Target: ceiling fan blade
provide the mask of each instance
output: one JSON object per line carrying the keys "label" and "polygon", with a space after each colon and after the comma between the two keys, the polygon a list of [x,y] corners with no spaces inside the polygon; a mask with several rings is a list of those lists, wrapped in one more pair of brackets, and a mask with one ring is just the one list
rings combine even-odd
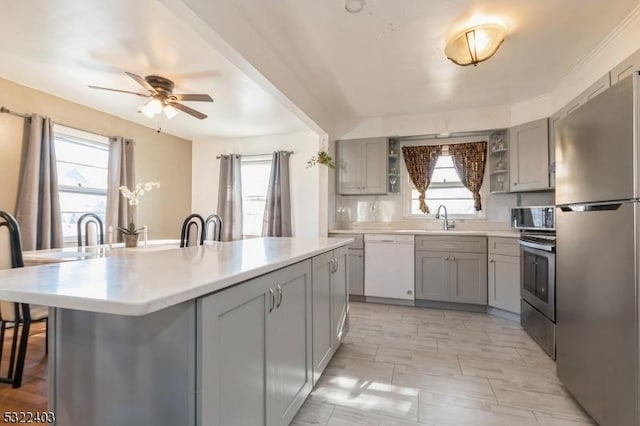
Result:
{"label": "ceiling fan blade", "polygon": [[208,116],[185,105],[175,102],[171,102],[168,104],[179,110],[195,117],[201,120],[207,118]]}
{"label": "ceiling fan blade", "polygon": [[203,102],[213,102],[213,100],[210,95],[204,94],[174,94],[176,95],[171,95],[178,101],[182,101]]}
{"label": "ceiling fan blade", "polygon": [[155,93],[156,91],[144,78],[136,74],[128,72],[125,71],[126,74],[147,90],[152,93]]}
{"label": "ceiling fan blade", "polygon": [[89,85],[88,88],[103,90],[116,92],[130,94],[136,95],[142,97],[150,97],[150,95],[148,94],[143,94],[124,90],[109,88],[97,86]]}

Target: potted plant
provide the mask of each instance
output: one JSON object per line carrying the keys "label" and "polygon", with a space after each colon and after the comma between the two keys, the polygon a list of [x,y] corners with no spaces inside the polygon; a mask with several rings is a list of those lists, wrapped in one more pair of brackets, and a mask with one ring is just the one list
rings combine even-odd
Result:
{"label": "potted plant", "polygon": [[335,169],[335,163],[330,155],[322,148],[318,153],[311,158],[307,163],[307,168],[313,167],[317,164],[322,164],[332,169]]}
{"label": "potted plant", "polygon": [[[120,186],[119,189],[123,197],[125,197],[130,205],[134,206],[139,204],[139,199],[144,193],[156,188],[160,188],[160,182],[149,182],[136,184],[135,190],[131,190],[125,186]],[[122,234],[125,241],[125,247],[136,247],[138,243],[138,239],[141,232],[145,230],[145,227],[137,227],[133,221],[128,224],[128,227],[118,227],[118,229]]]}

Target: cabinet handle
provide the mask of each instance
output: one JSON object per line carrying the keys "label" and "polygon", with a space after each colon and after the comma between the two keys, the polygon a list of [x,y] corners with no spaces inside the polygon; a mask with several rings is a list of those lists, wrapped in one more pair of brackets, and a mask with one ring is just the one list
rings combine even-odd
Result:
{"label": "cabinet handle", "polygon": [[518,185],[518,182],[513,182],[513,185],[516,186]]}
{"label": "cabinet handle", "polygon": [[276,307],[277,308],[279,308],[283,300],[283,294],[282,290],[281,285],[278,284],[277,286],[278,296],[278,301]]}
{"label": "cabinet handle", "polygon": [[490,263],[494,263],[494,260],[493,259],[489,259],[489,260]]}
{"label": "cabinet handle", "polygon": [[273,289],[269,289],[270,299],[270,305],[269,312],[272,312],[274,308],[275,304],[275,297]]}
{"label": "cabinet handle", "polygon": [[449,261],[449,257],[445,257],[444,261],[445,259],[445,261]]}
{"label": "cabinet handle", "polygon": [[451,261],[455,261],[456,260],[454,256],[453,258],[452,256]]}

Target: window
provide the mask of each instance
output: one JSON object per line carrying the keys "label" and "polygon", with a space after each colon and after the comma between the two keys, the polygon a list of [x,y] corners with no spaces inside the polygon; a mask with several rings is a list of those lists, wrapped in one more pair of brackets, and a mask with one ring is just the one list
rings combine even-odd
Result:
{"label": "window", "polygon": [[89,212],[97,214],[104,222],[106,206],[109,142],[107,137],[102,136],[54,124],[54,135],[56,155],[60,202],[62,216],[63,236],[66,241],[74,241],[77,237],[77,220],[83,214]]}
{"label": "window", "polygon": [[271,169],[271,155],[265,156],[249,156],[241,158],[242,201],[243,213],[243,236],[261,236],[262,232],[262,228],[267,192]]}
{"label": "window", "polygon": [[[445,153],[440,156],[436,163],[431,182],[426,192],[426,201],[431,213],[435,214],[438,206],[442,204],[446,206],[449,215],[466,215],[475,216],[474,202],[472,193],[463,185],[453,165],[452,157]],[[415,188],[407,176],[411,190],[410,205],[410,215],[424,215],[419,208],[419,193]]]}

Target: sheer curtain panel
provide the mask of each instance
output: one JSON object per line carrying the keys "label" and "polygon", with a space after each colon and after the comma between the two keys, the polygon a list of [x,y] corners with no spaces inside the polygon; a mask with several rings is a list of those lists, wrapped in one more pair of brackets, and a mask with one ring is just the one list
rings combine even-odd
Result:
{"label": "sheer curtain panel", "polygon": [[291,214],[290,188],[289,169],[289,159],[290,153],[285,151],[277,151],[273,153],[271,170],[266,200],[262,231],[262,236],[269,236],[288,237],[292,235]]}
{"label": "sheer curtain panel", "polygon": [[111,226],[114,231],[113,235],[116,241],[124,241],[120,232],[116,232],[117,227],[127,227],[130,222],[135,222],[135,206],[129,205],[128,200],[121,196],[119,189],[120,186],[125,186],[129,188],[134,188],[136,184],[134,158],[134,141],[120,137],[111,137],[109,148],[108,171],[107,199],[106,210],[106,229],[109,230]]}
{"label": "sheer curtain panel", "polygon": [[220,168],[218,198],[217,209],[224,225],[222,228],[222,241],[229,241],[242,239],[242,195],[241,172],[241,162],[240,155],[236,154],[220,155]]}
{"label": "sheer curtain panel", "polygon": [[53,125],[49,118],[34,114],[30,117],[29,133],[23,153],[23,159],[16,208],[16,219],[20,226],[22,237],[22,249],[27,250],[58,248],[62,246],[62,220],[59,199],[58,185]]}

